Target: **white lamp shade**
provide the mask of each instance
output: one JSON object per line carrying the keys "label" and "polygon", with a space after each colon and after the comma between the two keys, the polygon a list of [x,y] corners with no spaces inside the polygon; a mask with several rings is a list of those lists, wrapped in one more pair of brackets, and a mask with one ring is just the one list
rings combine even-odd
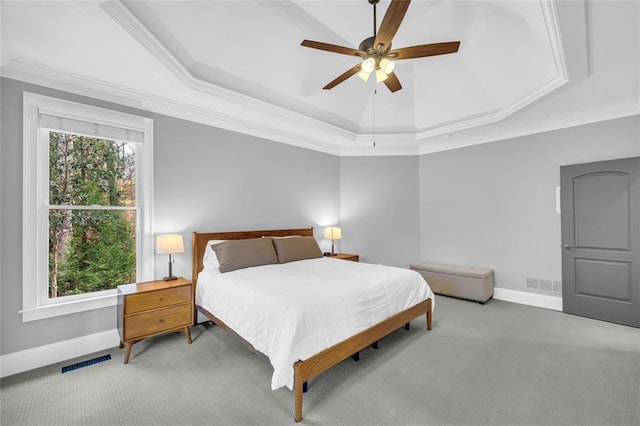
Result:
{"label": "white lamp shade", "polygon": [[156,254],[171,254],[180,253],[184,252],[184,244],[182,235],[178,234],[167,234],[163,235],[158,235],[156,238]]}
{"label": "white lamp shade", "polygon": [[325,232],[324,237],[327,239],[336,240],[340,240],[341,238],[341,228],[339,227],[327,227],[326,229],[325,227]]}

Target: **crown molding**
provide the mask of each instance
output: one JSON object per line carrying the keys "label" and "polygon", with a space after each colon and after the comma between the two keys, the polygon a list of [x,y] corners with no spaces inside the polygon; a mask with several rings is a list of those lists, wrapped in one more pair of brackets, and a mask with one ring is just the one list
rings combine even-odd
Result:
{"label": "crown molding", "polygon": [[499,122],[503,120],[524,107],[548,94],[567,83],[568,81],[567,76],[558,75],[539,85],[515,100],[504,108],[497,109],[490,113],[483,115],[473,117],[434,128],[417,132],[414,137],[418,141],[424,140],[436,136],[454,133],[469,129]]}
{"label": "crown molding", "polygon": [[567,61],[562,40],[557,10],[555,0],[540,0],[540,3],[546,27],[548,39],[551,47],[557,74],[567,79],[568,77]]}
{"label": "crown molding", "polygon": [[122,105],[179,118],[283,143],[335,155],[340,154],[340,144],[355,140],[355,133],[346,131],[300,114],[280,109],[284,114],[269,113],[259,109],[247,110],[248,106],[228,108],[231,112],[239,108],[246,111],[246,115],[234,114],[193,103],[168,98],[126,87],[47,66],[32,59],[22,58],[10,58],[0,70],[1,76]]}
{"label": "crown molding", "polygon": [[446,141],[440,140],[431,144],[420,147],[417,155],[424,155],[442,151],[515,138],[535,134],[590,124],[632,116],[640,114],[640,101],[630,100],[603,106],[599,108],[575,112],[567,115],[555,117],[548,117],[537,121],[533,126],[503,128],[493,130],[490,135],[483,135],[466,137],[462,134],[460,138],[447,139]]}
{"label": "crown molding", "polygon": [[[0,76],[39,85],[154,113],[161,114],[292,145],[337,156],[356,156],[423,155],[431,153],[582,125],[640,114],[640,100],[637,95],[640,78],[633,91],[634,99],[594,109],[581,111],[561,116],[549,117],[539,120],[533,126],[513,128],[495,128],[488,134],[467,137],[463,134],[444,140],[440,139],[429,142],[424,138],[421,144],[415,134],[401,133],[379,133],[375,135],[377,146],[373,146],[374,134],[356,134],[336,129],[327,130],[327,126],[307,117],[301,127],[305,130],[295,132],[290,129],[294,121],[278,127],[272,125],[268,127],[232,115],[224,114],[195,105],[166,98],[45,66],[33,60],[12,58],[0,70]],[[433,135],[450,134],[455,124]],[[484,116],[468,120],[478,122],[489,119]],[[488,115],[496,122],[500,111]]]}

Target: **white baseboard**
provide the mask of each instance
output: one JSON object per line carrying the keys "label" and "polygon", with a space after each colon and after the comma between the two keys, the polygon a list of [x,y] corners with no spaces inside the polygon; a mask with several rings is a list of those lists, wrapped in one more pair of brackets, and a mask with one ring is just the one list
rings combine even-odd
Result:
{"label": "white baseboard", "polygon": [[562,297],[558,297],[547,295],[527,292],[501,288],[495,287],[494,290],[494,298],[500,300],[523,304],[533,306],[560,311],[562,311]]}
{"label": "white baseboard", "polygon": [[119,344],[120,340],[117,329],[113,329],[97,333],[37,347],[24,350],[0,356],[0,377],[4,377],[37,368],[99,351],[111,348]]}

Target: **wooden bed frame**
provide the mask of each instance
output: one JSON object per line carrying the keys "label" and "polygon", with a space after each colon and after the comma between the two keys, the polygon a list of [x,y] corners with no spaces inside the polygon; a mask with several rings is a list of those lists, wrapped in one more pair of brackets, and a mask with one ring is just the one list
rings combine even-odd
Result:
{"label": "wooden bed frame", "polygon": [[[432,330],[432,299],[427,299],[411,307],[335,345],[320,352],[305,360],[300,360],[294,363],[295,422],[302,421],[303,389],[308,381],[347,358],[355,354],[408,323],[421,315],[426,314],[427,329]],[[207,242],[211,240],[226,240],[235,239],[258,238],[265,236],[289,236],[293,235],[308,236],[313,236],[313,228],[296,229],[204,233],[192,232],[192,277],[194,296],[194,301],[198,274],[203,268],[203,257]],[[194,325],[197,325],[197,309],[209,318],[214,323],[237,337],[256,353],[267,360],[268,358],[211,313],[196,304],[194,311]]]}

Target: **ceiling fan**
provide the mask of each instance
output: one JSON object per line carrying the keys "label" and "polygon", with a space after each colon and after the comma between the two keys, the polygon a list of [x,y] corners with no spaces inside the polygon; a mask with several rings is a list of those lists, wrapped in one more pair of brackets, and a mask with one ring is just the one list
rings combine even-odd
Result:
{"label": "ceiling fan", "polygon": [[326,43],[308,40],[303,40],[301,45],[307,47],[331,52],[360,57],[362,62],[348,70],[327,84],[323,89],[329,90],[356,74],[366,82],[371,73],[375,72],[377,82],[383,82],[392,93],[403,88],[393,70],[395,65],[394,61],[453,53],[458,52],[460,41],[427,44],[391,50],[391,42],[403,19],[410,4],[410,0],[392,0],[378,30],[376,32],[376,6],[379,0],[367,0],[373,7],[373,36],[362,41],[357,49]]}

